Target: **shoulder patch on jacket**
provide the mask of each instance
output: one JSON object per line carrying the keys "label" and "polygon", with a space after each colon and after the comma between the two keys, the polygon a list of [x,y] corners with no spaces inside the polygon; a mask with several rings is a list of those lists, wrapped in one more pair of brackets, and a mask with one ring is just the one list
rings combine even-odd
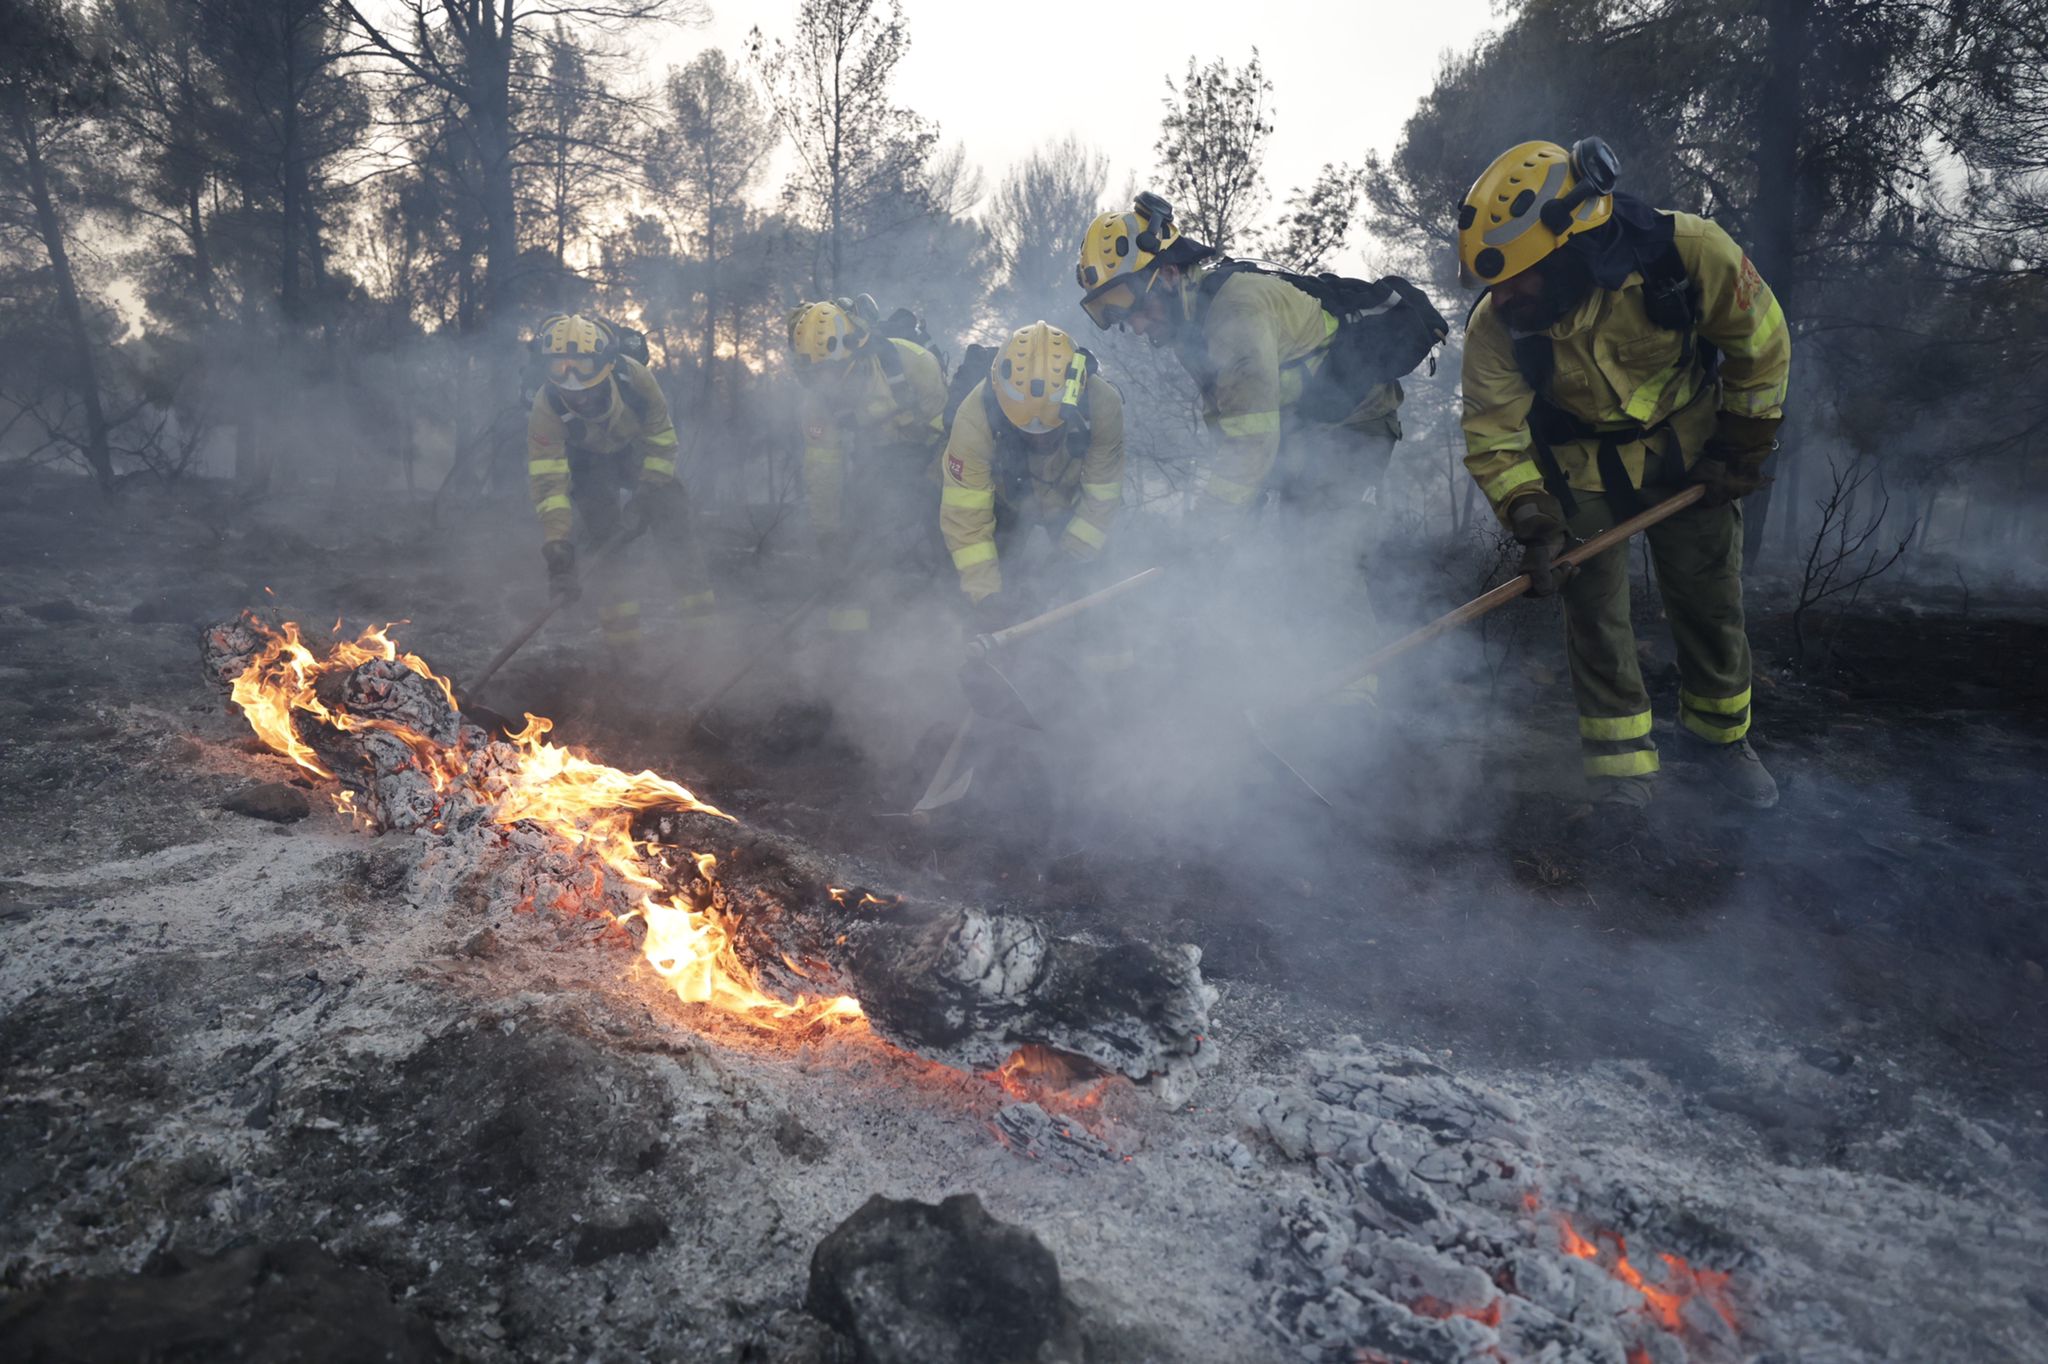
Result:
{"label": "shoulder patch on jacket", "polygon": [[1742,259],[1735,284],[1735,297],[1738,307],[1745,312],[1751,311],[1756,300],[1765,287],[1760,275],[1746,253]]}
{"label": "shoulder patch on jacket", "polygon": [[959,456],[948,454],[947,459],[947,467],[949,475],[956,481],[964,481],[964,462]]}

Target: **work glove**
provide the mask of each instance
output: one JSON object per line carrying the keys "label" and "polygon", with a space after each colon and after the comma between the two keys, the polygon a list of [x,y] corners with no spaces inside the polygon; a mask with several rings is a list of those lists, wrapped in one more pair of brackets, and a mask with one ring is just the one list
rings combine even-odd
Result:
{"label": "work glove", "polygon": [[567,540],[553,540],[543,544],[543,555],[548,574],[550,592],[553,598],[564,603],[576,601],[580,595],[574,544]]}
{"label": "work glove", "polygon": [[993,593],[970,604],[969,611],[971,633],[976,636],[993,634],[1010,624],[1012,615],[1011,604],[1006,601],[1003,593]]}
{"label": "work glove", "polygon": [[675,486],[672,482],[642,485],[628,501],[623,510],[623,528],[627,539],[634,539],[665,518],[671,509]]}
{"label": "work glove", "polygon": [[1776,434],[1781,422],[1779,418],[1757,418],[1723,411],[1701,458],[1691,469],[1691,479],[1706,486],[1707,492],[1701,503],[1712,508],[1733,503],[1769,484],[1773,480],[1762,472],[1764,463],[1776,447]]}
{"label": "work glove", "polygon": [[1567,541],[1567,531],[1561,506],[1553,496],[1546,492],[1519,499],[1509,510],[1509,529],[1524,551],[1517,571],[1528,576],[1531,583],[1528,595],[1539,598],[1553,596],[1569,577],[1572,569],[1555,563],[1556,556],[1563,552]]}

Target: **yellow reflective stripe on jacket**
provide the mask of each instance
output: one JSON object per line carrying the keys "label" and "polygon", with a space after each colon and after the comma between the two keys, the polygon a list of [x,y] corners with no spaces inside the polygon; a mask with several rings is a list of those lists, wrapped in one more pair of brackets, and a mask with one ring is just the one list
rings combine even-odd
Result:
{"label": "yellow reflective stripe on jacket", "polygon": [[1652,749],[1615,754],[1585,755],[1582,769],[1587,777],[1614,778],[1652,775],[1660,769],[1659,755]]}
{"label": "yellow reflective stripe on jacket", "polygon": [[1077,515],[1068,522],[1065,533],[1095,548],[1099,548],[1106,542],[1106,535],[1101,529]]}
{"label": "yellow reflective stripe on jacket", "polygon": [[555,474],[566,474],[570,472],[570,461],[565,458],[551,458],[547,459],[530,459],[527,467],[530,476],[541,476]]}
{"label": "yellow reflective stripe on jacket", "polygon": [[829,630],[840,633],[862,632],[870,628],[869,612],[864,608],[839,608],[828,611],[827,624]]}
{"label": "yellow reflective stripe on jacket", "polygon": [[1769,308],[1758,321],[1755,328],[1748,337],[1730,344],[1724,348],[1726,354],[1744,358],[1753,358],[1761,353],[1769,342],[1786,323],[1782,308],[1778,301],[1773,297]]}
{"label": "yellow reflective stripe on jacket", "polygon": [[1720,405],[1721,410],[1743,415],[1768,417],[1780,414],[1789,386],[1782,381],[1774,386],[1755,390],[1741,390],[1724,388]]}
{"label": "yellow reflective stripe on jacket", "polygon": [[1638,423],[1645,423],[1656,413],[1660,399],[1672,380],[1680,373],[1680,365],[1673,364],[1634,390],[1622,409],[1626,415]]}
{"label": "yellow reflective stripe on jacket", "polygon": [[993,488],[978,489],[949,485],[942,488],[941,505],[977,509],[987,509],[994,507],[995,493]]}
{"label": "yellow reflective stripe on jacket", "polygon": [[566,495],[558,494],[546,498],[535,504],[535,510],[538,515],[545,516],[554,511],[569,511],[572,506],[571,499]]}
{"label": "yellow reflective stripe on jacket", "polygon": [[715,607],[715,590],[707,589],[699,592],[685,594],[679,598],[679,606],[685,615],[703,614],[712,611]]}
{"label": "yellow reflective stripe on jacket", "polygon": [[1081,487],[1084,496],[1090,499],[1100,501],[1120,501],[1122,492],[1122,483],[1094,483],[1082,482]]}
{"label": "yellow reflective stripe on jacket", "polygon": [[1681,704],[1688,709],[1709,714],[1738,715],[1748,710],[1752,699],[1752,688],[1746,688],[1738,694],[1724,698],[1704,697],[1683,689],[1680,694]]}
{"label": "yellow reflective stripe on jacket", "polygon": [[1482,491],[1494,505],[1500,506],[1517,490],[1533,483],[1542,483],[1542,473],[1533,461],[1525,460],[1515,464],[1485,480],[1481,484]]}
{"label": "yellow reflective stripe on jacket", "polygon": [[641,610],[638,600],[614,603],[600,607],[600,619],[604,621],[614,621],[637,616]]}
{"label": "yellow reflective stripe on jacket", "polygon": [[1646,711],[1635,715],[1619,717],[1579,717],[1579,729],[1582,738],[1597,741],[1620,741],[1637,739],[1649,735],[1652,727],[1652,713]]}
{"label": "yellow reflective stripe on jacket", "polygon": [[952,551],[952,559],[956,569],[965,569],[981,563],[997,559],[997,548],[994,542],[990,540],[966,545]]}
{"label": "yellow reflective stripe on jacket", "polygon": [[1218,420],[1218,428],[1225,437],[1237,437],[1276,434],[1280,431],[1280,411],[1274,410],[1222,416]]}
{"label": "yellow reflective stripe on jacket", "polygon": [[645,442],[650,445],[659,446],[675,446],[678,442],[677,432],[671,426],[645,437]]}
{"label": "yellow reflective stripe on jacket", "polygon": [[676,465],[674,460],[649,456],[643,460],[643,467],[644,471],[670,475],[674,474]]}
{"label": "yellow reflective stripe on jacket", "polygon": [[1752,718],[1746,714],[1733,725],[1718,725],[1689,710],[1681,710],[1680,720],[1686,729],[1703,740],[1719,744],[1732,744],[1745,737],[1751,728]]}

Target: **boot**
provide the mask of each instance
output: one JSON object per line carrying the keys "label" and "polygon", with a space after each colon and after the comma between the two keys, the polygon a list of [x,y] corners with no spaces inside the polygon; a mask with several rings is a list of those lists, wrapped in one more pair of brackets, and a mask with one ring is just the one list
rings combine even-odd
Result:
{"label": "boot", "polygon": [[1763,810],[1775,807],[1779,798],[1778,786],[1745,737],[1730,744],[1694,743],[1694,758],[1704,766],[1720,789],[1735,800],[1753,809]]}
{"label": "boot", "polygon": [[1567,824],[1572,840],[1582,852],[1597,854],[1610,854],[1638,843],[1648,831],[1647,808],[1655,794],[1655,781],[1647,776],[1589,780],[1594,802],[1575,813]]}

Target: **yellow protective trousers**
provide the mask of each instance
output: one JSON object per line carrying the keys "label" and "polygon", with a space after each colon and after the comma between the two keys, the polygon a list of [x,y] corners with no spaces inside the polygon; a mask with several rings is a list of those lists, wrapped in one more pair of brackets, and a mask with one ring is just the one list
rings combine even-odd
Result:
{"label": "yellow protective trousers", "polygon": [[[1742,528],[1738,506],[1691,507],[1646,531],[1652,567],[1675,643],[1681,683],[1679,723],[1697,739],[1715,744],[1732,744],[1747,735],[1751,720],[1751,650],[1746,636],[1741,584]],[[1642,680],[1630,610],[1628,545],[1614,547],[1582,565],[1563,587],[1568,658],[1578,708],[1584,772],[1589,780],[1647,777],[1659,770],[1659,759],[1651,734],[1652,706]],[[1570,531],[1582,540],[1609,528],[1619,519],[1605,496],[1580,492]],[[1643,490],[1644,502],[1655,502],[1677,490]]]}

